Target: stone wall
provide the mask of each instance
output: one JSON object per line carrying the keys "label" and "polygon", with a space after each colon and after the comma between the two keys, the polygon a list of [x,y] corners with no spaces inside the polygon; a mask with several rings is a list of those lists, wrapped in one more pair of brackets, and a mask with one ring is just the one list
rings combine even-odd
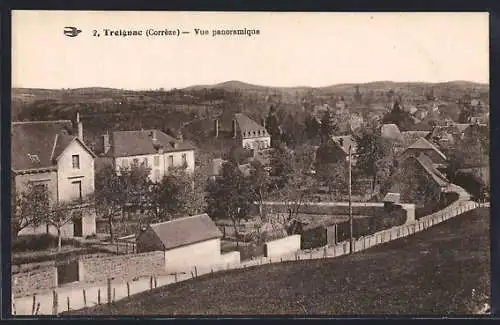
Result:
{"label": "stone wall", "polygon": [[266,242],[266,257],[277,257],[291,253],[299,251],[301,247],[301,235],[294,235],[288,236],[283,238],[268,242]]}
{"label": "stone wall", "polygon": [[18,297],[22,296],[29,295],[42,291],[44,291],[58,287],[57,286],[57,270],[55,266],[46,266],[41,268],[20,273],[12,274],[12,293],[14,297]]}
{"label": "stone wall", "polygon": [[150,276],[154,274],[160,274],[165,273],[165,261],[164,252],[159,251],[136,254],[121,255],[97,258],[88,258],[80,259],[79,264],[79,272],[80,282],[87,282],[89,283],[105,281],[109,278],[126,281],[141,276]]}

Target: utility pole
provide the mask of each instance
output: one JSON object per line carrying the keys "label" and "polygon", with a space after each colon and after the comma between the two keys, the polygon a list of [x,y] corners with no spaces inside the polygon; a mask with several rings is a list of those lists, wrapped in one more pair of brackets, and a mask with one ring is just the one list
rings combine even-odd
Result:
{"label": "utility pole", "polygon": [[348,169],[348,184],[349,206],[349,214],[350,236],[350,254],[354,253],[353,252],[353,226],[352,205],[352,196],[351,198],[352,192],[352,166],[352,148],[353,147],[349,146]]}

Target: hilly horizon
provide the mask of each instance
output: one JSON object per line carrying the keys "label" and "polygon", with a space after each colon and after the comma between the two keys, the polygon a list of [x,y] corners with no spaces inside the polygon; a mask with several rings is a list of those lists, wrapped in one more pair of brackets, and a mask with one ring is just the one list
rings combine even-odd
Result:
{"label": "hilly horizon", "polygon": [[[419,85],[434,86],[441,86],[478,87],[489,87],[489,83],[482,83],[464,80],[457,80],[442,82],[438,82],[412,81],[404,82],[385,80],[360,83],[343,83],[317,87],[303,85],[293,86],[279,86],[259,85],[236,80],[230,80],[223,82],[214,84],[202,85],[194,85],[182,88],[178,88],[179,90],[192,91],[207,89],[241,90],[250,91],[280,90],[297,91],[301,90],[303,91],[310,90],[333,91],[338,90],[340,91],[357,86],[364,88],[389,88],[413,86]],[[61,91],[65,90],[78,91],[88,91],[90,90],[102,92],[111,92],[126,91],[131,92],[152,91],[148,90],[127,89],[108,87],[98,87],[88,86],[90,87],[66,88],[61,89],[53,88],[37,88],[13,87],[12,90],[27,90],[40,92],[49,91]],[[170,91],[177,88],[165,89],[165,91]],[[157,90],[162,87],[159,87],[151,90]]]}

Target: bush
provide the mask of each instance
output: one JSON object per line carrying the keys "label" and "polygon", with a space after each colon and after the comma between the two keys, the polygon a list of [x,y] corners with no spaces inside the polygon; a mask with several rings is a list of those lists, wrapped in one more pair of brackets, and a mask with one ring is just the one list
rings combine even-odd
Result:
{"label": "bush", "polygon": [[326,228],[322,227],[318,227],[310,229],[304,230],[301,235],[301,249],[310,249],[320,247],[327,245],[327,232]]}
{"label": "bush", "polygon": [[[19,236],[13,240],[12,247],[12,251],[16,252],[31,251],[40,251],[49,249],[57,247],[58,243],[57,237],[53,236],[49,234],[37,234],[35,235],[23,235]],[[62,238],[62,246],[68,246],[80,247],[80,243],[74,239],[68,239]]]}

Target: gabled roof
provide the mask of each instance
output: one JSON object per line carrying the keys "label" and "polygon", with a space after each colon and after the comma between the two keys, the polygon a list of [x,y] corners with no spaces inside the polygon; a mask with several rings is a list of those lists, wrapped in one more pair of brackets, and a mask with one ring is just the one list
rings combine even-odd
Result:
{"label": "gabled roof", "polygon": [[432,160],[426,155],[422,153],[416,158],[417,161],[423,168],[439,186],[443,187],[447,186],[449,182],[448,181],[446,177],[438,170],[434,167]]}
{"label": "gabled roof", "polygon": [[[158,152],[154,145],[156,144],[166,152],[182,151],[187,150],[194,150],[194,146],[187,142],[179,140],[158,130],[135,130],[131,131],[116,131],[112,132],[110,141],[112,150],[111,148],[109,155],[116,157],[121,157],[141,155],[154,154]],[[157,142],[153,141],[154,134],[156,134]]]}
{"label": "gabled roof", "polygon": [[397,125],[395,124],[383,124],[381,127],[381,136],[385,138],[392,139],[401,139],[402,137],[401,133]]}
{"label": "gabled roof", "polygon": [[51,168],[55,167],[53,159],[57,158],[56,151],[60,154],[72,140],[75,136],[73,132],[72,122],[68,120],[61,120],[59,121],[41,121],[19,122],[12,122],[11,134],[12,144],[11,150],[12,154],[12,161],[11,168],[17,171],[34,169]]}
{"label": "gabled roof", "polygon": [[412,144],[417,140],[422,137],[423,138],[429,135],[430,132],[428,131],[403,131],[402,133],[401,131],[402,139],[403,141],[406,146],[410,146]]}
{"label": "gabled roof", "polygon": [[235,119],[239,129],[243,138],[247,138],[265,136],[269,136],[264,126],[261,125],[256,122],[245,115],[241,113],[234,114],[234,119]]}
{"label": "gabled roof", "polygon": [[168,250],[208,240],[222,237],[222,234],[216,225],[207,214],[202,214],[198,215],[190,216],[150,225],[151,229],[161,241],[165,250]]}
{"label": "gabled roof", "polygon": [[408,149],[422,149],[433,150],[437,153],[444,159],[446,160],[446,157],[439,149],[426,139],[424,138],[419,138],[416,142],[409,146]]}
{"label": "gabled roof", "polygon": [[347,135],[343,136],[332,136],[332,140],[337,143],[342,150],[345,154],[349,154],[349,146],[351,146],[352,150],[352,154],[353,154],[357,152],[357,143],[355,139],[352,135]]}

